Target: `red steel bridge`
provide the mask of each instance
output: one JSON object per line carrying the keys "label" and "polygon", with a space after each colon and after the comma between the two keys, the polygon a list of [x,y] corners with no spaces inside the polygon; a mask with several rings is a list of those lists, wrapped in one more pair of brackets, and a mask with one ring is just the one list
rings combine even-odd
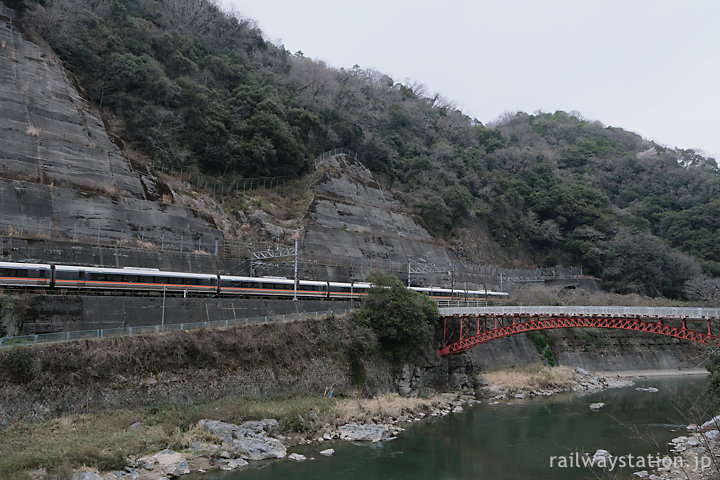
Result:
{"label": "red steel bridge", "polygon": [[437,351],[441,356],[464,351],[483,343],[512,335],[534,331],[561,328],[580,328],[584,327],[620,329],[663,335],[713,346],[720,347],[720,337],[713,331],[713,323],[720,335],[720,308],[628,307],[569,306],[565,307],[525,306],[506,306],[504,307],[467,307],[439,308],[443,329],[442,347]]}

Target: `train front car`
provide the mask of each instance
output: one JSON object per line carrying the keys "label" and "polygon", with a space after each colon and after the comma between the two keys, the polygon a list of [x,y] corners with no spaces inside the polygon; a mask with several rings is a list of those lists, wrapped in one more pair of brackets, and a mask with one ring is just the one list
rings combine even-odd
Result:
{"label": "train front car", "polygon": [[162,271],[154,269],[134,268],[129,267],[121,269],[58,265],[55,268],[55,287],[60,288],[117,290],[142,292],[149,291],[164,291],[190,293],[217,293],[217,275],[212,275]]}
{"label": "train front car", "polygon": [[52,276],[51,266],[48,264],[39,264],[8,262],[0,262],[0,286],[35,287],[47,287],[51,286]]}

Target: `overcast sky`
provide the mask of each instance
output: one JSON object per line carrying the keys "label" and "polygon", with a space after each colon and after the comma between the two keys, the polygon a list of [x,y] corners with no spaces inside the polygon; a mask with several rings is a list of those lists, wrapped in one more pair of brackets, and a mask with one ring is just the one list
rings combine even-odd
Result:
{"label": "overcast sky", "polygon": [[322,0],[220,0],[220,4],[256,21],[268,40],[338,68],[373,68],[389,75],[396,81],[424,83],[429,95],[439,93],[468,115],[488,124],[506,111],[549,112],[560,110],[580,112],[584,118],[639,133],[644,137],[672,147],[696,148],[720,160],[720,0],[611,0],[595,1],[569,0],[466,0],[366,0],[354,2]]}

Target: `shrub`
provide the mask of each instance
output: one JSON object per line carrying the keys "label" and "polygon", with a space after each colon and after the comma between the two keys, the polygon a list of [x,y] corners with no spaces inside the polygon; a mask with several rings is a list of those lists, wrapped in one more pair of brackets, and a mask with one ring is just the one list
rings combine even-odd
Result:
{"label": "shrub", "polygon": [[380,346],[396,360],[405,360],[416,354],[429,344],[432,338],[435,324],[439,316],[437,304],[426,295],[407,289],[396,277],[375,271],[367,280],[374,284],[357,316],[359,323],[369,326],[377,335]]}
{"label": "shrub", "polygon": [[534,331],[527,334],[533,343],[536,349],[546,363],[550,366],[555,366],[555,361],[554,354],[547,338],[543,332],[538,331]]}

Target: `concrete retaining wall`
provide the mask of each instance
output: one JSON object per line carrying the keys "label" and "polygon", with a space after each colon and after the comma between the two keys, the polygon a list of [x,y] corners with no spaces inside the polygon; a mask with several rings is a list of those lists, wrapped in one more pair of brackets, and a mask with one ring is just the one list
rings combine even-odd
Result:
{"label": "concrete retaining wall", "polygon": [[[40,298],[34,298],[29,303],[27,315],[19,329],[18,335],[25,335],[71,331],[104,329],[141,326],[160,325],[163,317],[163,296],[143,297],[119,296],[47,295]],[[166,297],[164,323],[169,324],[189,323],[297,313],[347,309],[352,307],[353,302],[347,301],[247,299],[240,298],[174,297]]]}

